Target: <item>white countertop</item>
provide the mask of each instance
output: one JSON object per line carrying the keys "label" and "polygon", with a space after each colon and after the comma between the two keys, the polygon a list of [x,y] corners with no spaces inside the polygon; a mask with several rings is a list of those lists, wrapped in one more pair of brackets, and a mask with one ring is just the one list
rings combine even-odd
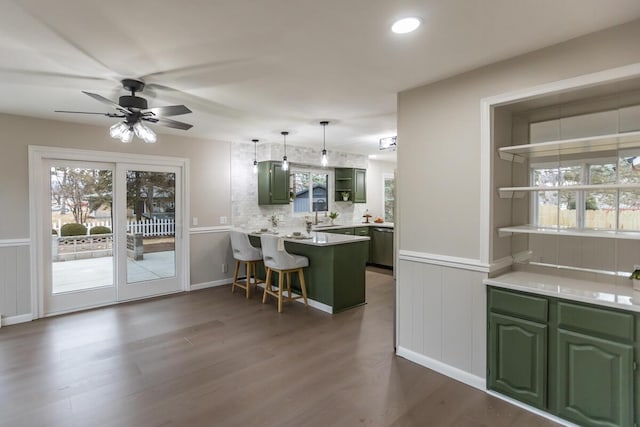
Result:
{"label": "white countertop", "polygon": [[316,231],[328,230],[345,228],[356,227],[375,227],[390,228],[394,228],[394,223],[389,222],[379,223],[372,223],[374,222],[364,223],[360,222],[358,223],[337,223],[333,225],[318,224],[313,226],[312,229]]}
{"label": "white countertop", "polygon": [[640,312],[640,291],[635,291],[631,285],[631,280],[628,286],[618,285],[563,277],[544,274],[520,271],[513,271],[497,277],[483,280],[484,284],[514,290],[533,293],[557,298],[571,300],[605,306],[636,312]]}
{"label": "white countertop", "polygon": [[[336,234],[313,231],[309,234],[302,232],[300,236],[293,236],[292,234],[285,232],[277,234],[278,236],[283,238],[285,241],[316,246],[326,246],[337,245],[370,240],[369,236],[360,236]],[[261,233],[259,232],[253,232],[249,231],[248,234],[254,236],[259,237]],[[276,234],[270,232],[271,235]]]}

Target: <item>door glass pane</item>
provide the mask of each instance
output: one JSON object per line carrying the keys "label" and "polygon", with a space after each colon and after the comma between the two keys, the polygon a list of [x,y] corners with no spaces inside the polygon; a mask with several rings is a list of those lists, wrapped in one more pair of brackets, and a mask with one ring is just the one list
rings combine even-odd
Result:
{"label": "door glass pane", "polygon": [[128,170],[126,174],[127,184],[127,229],[126,233],[127,247],[127,283],[132,283],[164,278],[174,277],[176,273],[175,246],[175,190],[176,178],[175,173]]}
{"label": "door glass pane", "polygon": [[113,285],[112,185],[112,171],[88,168],[64,167],[51,167],[50,174],[51,216],[52,294],[84,290]]}

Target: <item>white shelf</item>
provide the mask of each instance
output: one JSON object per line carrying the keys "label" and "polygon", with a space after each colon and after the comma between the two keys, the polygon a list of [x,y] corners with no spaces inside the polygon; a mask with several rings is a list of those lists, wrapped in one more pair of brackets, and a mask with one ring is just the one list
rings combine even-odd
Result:
{"label": "white shelf", "polygon": [[551,191],[570,191],[593,190],[602,190],[606,191],[615,190],[633,190],[640,189],[640,183],[636,184],[611,184],[589,185],[552,186],[541,186],[519,187],[502,187],[498,188],[500,198],[522,198],[526,192]]}
{"label": "white shelf", "polygon": [[564,155],[568,154],[596,152],[640,147],[640,131],[629,132],[587,137],[544,142],[504,147],[498,148],[498,154],[502,160],[521,162],[526,158],[551,156],[552,155]]}
{"label": "white shelf", "polygon": [[640,240],[640,232],[606,230],[590,229],[554,228],[556,227],[540,227],[533,225],[522,225],[518,226],[501,227],[498,230],[500,237],[508,236],[514,234],[537,234],[563,236],[590,237],[623,239],[636,240]]}

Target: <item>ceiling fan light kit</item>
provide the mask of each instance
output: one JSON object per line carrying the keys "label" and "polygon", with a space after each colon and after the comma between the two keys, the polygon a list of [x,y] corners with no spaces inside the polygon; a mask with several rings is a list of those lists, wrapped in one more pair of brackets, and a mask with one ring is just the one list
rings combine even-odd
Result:
{"label": "ceiling fan light kit", "polygon": [[118,104],[98,94],[82,91],[87,95],[98,101],[108,105],[115,109],[118,113],[100,113],[56,110],[56,112],[83,114],[98,114],[110,117],[124,118],[124,120],[111,126],[109,132],[111,137],[125,143],[130,143],[134,135],[147,143],[155,143],[157,139],[156,133],[149,128],[144,122],[156,124],[176,129],[187,130],[191,128],[191,124],[165,118],[167,116],[173,116],[191,113],[190,109],[183,105],[178,105],[150,108],[145,98],[136,96],[136,92],[141,92],[145,85],[143,81],[132,79],[123,79],[121,82],[125,90],[132,94],[120,96]]}

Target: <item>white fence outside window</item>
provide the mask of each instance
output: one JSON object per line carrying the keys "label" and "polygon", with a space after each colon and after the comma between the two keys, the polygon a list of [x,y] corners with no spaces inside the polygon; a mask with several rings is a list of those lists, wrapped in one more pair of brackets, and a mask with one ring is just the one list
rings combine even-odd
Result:
{"label": "white fence outside window", "polygon": [[[141,234],[145,237],[171,236],[175,235],[175,223],[174,219],[167,219],[157,219],[150,221],[127,221],[127,233],[134,234]],[[98,226],[103,226],[112,229],[111,220],[103,220],[101,221],[89,221],[83,224],[87,229],[87,235],[89,235],[91,228]],[[64,225],[60,219],[52,224],[52,228],[60,235],[60,229]]]}

